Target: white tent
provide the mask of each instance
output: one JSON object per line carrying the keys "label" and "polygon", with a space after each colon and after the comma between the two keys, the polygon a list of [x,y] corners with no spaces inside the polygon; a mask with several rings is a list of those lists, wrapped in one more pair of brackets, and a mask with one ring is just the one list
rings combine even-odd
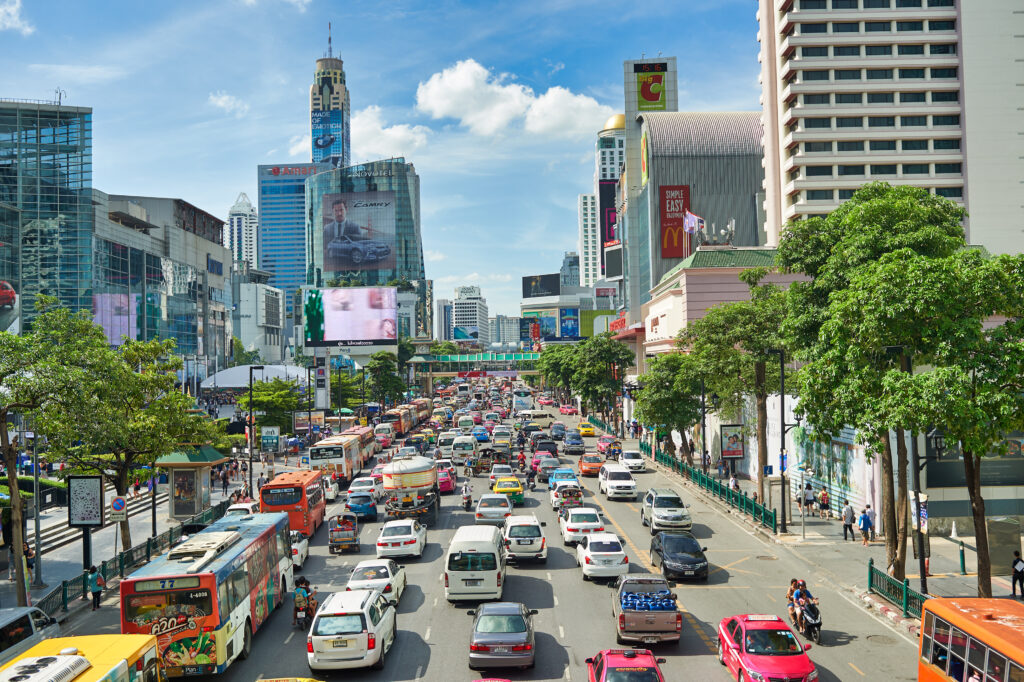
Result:
{"label": "white tent", "polygon": [[[249,386],[249,364],[225,369],[205,379],[201,384],[201,390],[224,388],[229,389],[245,388]],[[293,365],[276,365],[263,365],[261,369],[252,370],[253,381],[265,380],[273,378],[279,378],[298,381],[304,386],[308,375],[306,368]]]}

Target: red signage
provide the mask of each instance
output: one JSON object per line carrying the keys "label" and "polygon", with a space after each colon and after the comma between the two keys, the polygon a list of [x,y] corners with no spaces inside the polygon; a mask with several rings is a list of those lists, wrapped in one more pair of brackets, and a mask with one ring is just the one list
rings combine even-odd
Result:
{"label": "red signage", "polygon": [[625,330],[627,322],[627,320],[624,316],[620,316],[619,318],[609,323],[609,330],[612,331],[616,331],[616,332]]}
{"label": "red signage", "polygon": [[603,246],[606,248],[618,245],[621,243],[619,239],[613,239],[615,240],[610,240],[603,243]]}
{"label": "red signage", "polygon": [[688,236],[685,232],[684,226],[685,216],[690,207],[689,186],[659,186],[661,228],[660,232],[661,240],[661,258],[685,258],[688,254]]}
{"label": "red signage", "polygon": [[614,297],[617,292],[616,288],[596,288],[595,293],[596,297]]}
{"label": "red signage", "polygon": [[540,326],[539,322],[530,322],[530,338],[535,341],[540,340]]}
{"label": "red signage", "polygon": [[286,166],[282,167],[275,166],[270,169],[271,175],[302,175],[315,174],[319,169],[313,166],[298,166],[290,167]]}

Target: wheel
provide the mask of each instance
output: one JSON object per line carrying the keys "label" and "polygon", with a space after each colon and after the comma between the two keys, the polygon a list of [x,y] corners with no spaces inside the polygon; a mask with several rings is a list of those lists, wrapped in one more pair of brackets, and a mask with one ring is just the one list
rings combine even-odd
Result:
{"label": "wheel", "polygon": [[243,646],[239,656],[244,660],[248,658],[251,652],[251,623],[249,619],[246,619],[244,627],[245,627],[244,633]]}
{"label": "wheel", "polygon": [[349,254],[349,259],[352,263],[357,265],[362,263],[364,259],[364,255],[362,251],[358,248],[352,250]]}
{"label": "wheel", "polygon": [[620,645],[624,645],[627,644],[626,639],[625,641],[617,631],[616,633],[616,643]]}
{"label": "wheel", "polygon": [[375,670],[383,670],[385,663],[386,650],[382,641],[380,655],[378,659],[375,663],[371,665],[371,668]]}
{"label": "wheel", "polygon": [[583,573],[582,576],[582,578],[584,582],[588,582],[590,581],[590,577],[587,574]]}
{"label": "wheel", "polygon": [[640,515],[641,525],[643,526],[647,526],[648,524],[645,518],[645,516],[643,511],[641,508]]}
{"label": "wheel", "polygon": [[724,666],[726,663],[724,657],[724,652],[722,643],[720,638],[717,643],[717,657],[720,664]]}
{"label": "wheel", "polygon": [[820,628],[817,627],[813,629],[813,640],[816,644],[820,644],[821,638],[821,633]]}
{"label": "wheel", "polygon": [[658,531],[657,531],[653,522],[652,522],[648,525],[650,525],[650,535],[652,536],[656,535]]}

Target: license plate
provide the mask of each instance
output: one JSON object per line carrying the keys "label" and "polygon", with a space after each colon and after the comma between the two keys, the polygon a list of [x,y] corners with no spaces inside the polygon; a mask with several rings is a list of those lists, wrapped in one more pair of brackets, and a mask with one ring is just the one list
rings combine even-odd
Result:
{"label": "license plate", "polygon": [[684,570],[684,575],[693,575],[695,571],[691,570],[686,570],[685,572]]}
{"label": "license plate", "polygon": [[343,639],[341,640],[333,640],[331,645],[335,648],[348,648],[349,644],[348,640]]}
{"label": "license plate", "polygon": [[508,647],[501,647],[495,646],[497,647],[492,647],[491,650],[494,653],[508,653],[509,650]]}
{"label": "license plate", "polygon": [[478,586],[482,583],[482,579],[464,579],[464,583],[466,586],[473,587]]}
{"label": "license plate", "polygon": [[412,502],[412,498],[410,497],[403,497],[402,500],[403,502],[408,503]]}
{"label": "license plate", "polygon": [[530,545],[534,542],[533,541],[528,539],[517,539],[517,544],[520,545]]}
{"label": "license plate", "polygon": [[391,547],[400,547],[401,545],[401,543],[397,543],[397,542],[395,543],[391,543]]}
{"label": "license plate", "polygon": [[642,641],[646,644],[654,644],[659,642],[659,639],[656,637],[644,637]]}

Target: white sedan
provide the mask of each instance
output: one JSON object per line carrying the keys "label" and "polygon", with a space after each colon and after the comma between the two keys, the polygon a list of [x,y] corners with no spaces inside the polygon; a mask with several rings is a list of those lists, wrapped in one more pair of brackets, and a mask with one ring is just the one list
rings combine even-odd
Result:
{"label": "white sedan", "polygon": [[366,492],[371,493],[374,497],[375,501],[379,501],[383,495],[383,484],[372,477],[358,477],[353,480],[349,486],[349,492]]}
{"label": "white sedan", "polygon": [[360,561],[351,572],[345,591],[365,589],[371,590],[380,589],[392,599],[399,600],[406,587],[407,583],[406,570],[392,559],[380,559]]}
{"label": "white sedan", "polygon": [[579,507],[563,510],[559,515],[559,525],[564,544],[568,545],[579,541],[593,533],[604,532],[604,525],[597,510],[589,507]]}
{"label": "white sedan", "polygon": [[581,539],[576,547],[576,564],[581,567],[584,581],[594,578],[611,578],[626,575],[629,571],[628,558],[617,536],[611,533],[595,533]]}
{"label": "white sedan", "polygon": [[290,531],[289,535],[291,543],[292,562],[294,567],[300,569],[309,555],[309,539],[304,533],[297,531]]}
{"label": "white sedan", "polygon": [[643,457],[639,451],[625,450],[619,455],[618,463],[627,469],[632,472],[642,472],[646,471],[646,463]]}
{"label": "white sedan", "polygon": [[426,544],[426,527],[414,519],[404,519],[386,522],[382,527],[376,543],[376,558],[400,556],[412,556],[421,557]]}

